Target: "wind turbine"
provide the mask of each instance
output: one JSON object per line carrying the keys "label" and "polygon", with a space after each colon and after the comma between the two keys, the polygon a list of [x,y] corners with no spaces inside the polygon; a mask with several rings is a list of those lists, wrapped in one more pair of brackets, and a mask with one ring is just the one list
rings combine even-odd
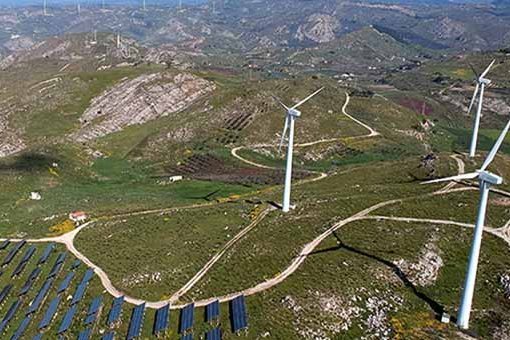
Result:
{"label": "wind turbine", "polygon": [[476,113],[474,123],[472,139],[471,141],[469,157],[473,158],[476,153],[479,125],[480,125],[481,113],[483,106],[483,100],[485,88],[492,82],[484,77],[488,74],[495,61],[494,59],[491,63],[481,75],[478,75],[475,69],[471,66],[472,69],[476,76],[476,84],[474,93],[468,109],[468,114],[470,113],[475,101],[478,94],[479,93],[477,112]]}
{"label": "wind turbine", "polygon": [[288,145],[287,151],[285,179],[283,200],[282,211],[286,213],[290,211],[290,195],[291,191],[292,169],[293,147],[294,134],[294,130],[295,120],[301,116],[301,112],[296,109],[299,107],[323,90],[323,88],[321,88],[315,92],[298,103],[292,107],[288,107],[279,100],[278,98],[274,97],[277,101],[286,111],[285,123],[281,138],[281,141],[279,147],[279,153],[283,145],[287,130],[289,130]]}
{"label": "wind turbine", "polygon": [[475,172],[446,178],[429,181],[424,183],[435,183],[460,180],[473,179],[478,179],[480,190],[480,199],[474,233],[473,240],[471,246],[468,264],[460,306],[457,318],[457,324],[460,329],[468,329],[477,271],[480,250],[489,192],[491,185],[500,185],[504,179],[486,170],[494,159],[498,151],[501,146],[510,127],[510,121],[509,121],[491,150],[481,168]]}

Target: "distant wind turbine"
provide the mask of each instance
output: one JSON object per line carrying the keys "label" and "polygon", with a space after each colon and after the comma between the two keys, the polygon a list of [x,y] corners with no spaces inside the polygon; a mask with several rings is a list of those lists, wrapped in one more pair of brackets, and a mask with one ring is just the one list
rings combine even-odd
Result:
{"label": "distant wind turbine", "polygon": [[281,140],[279,147],[279,151],[280,153],[284,142],[287,131],[288,129],[289,131],[287,153],[285,179],[282,210],[285,213],[290,211],[290,200],[291,190],[292,172],[293,150],[295,120],[301,116],[301,112],[296,109],[301,106],[323,90],[321,87],[320,89],[290,108],[281,102],[278,98],[274,97],[281,106],[286,110],[286,114],[284,128],[282,133]]}
{"label": "distant wind turbine", "polygon": [[471,66],[472,69],[476,76],[476,84],[474,93],[468,109],[468,113],[469,115],[479,92],[478,104],[477,111],[475,117],[472,137],[469,155],[472,159],[475,155],[477,146],[478,133],[483,105],[483,102],[485,87],[492,82],[484,77],[488,74],[495,61],[494,59],[491,63],[481,75],[478,75],[475,69]]}
{"label": "distant wind turbine", "polygon": [[47,0],[43,0],[43,15],[45,15],[46,17],[47,13]]}
{"label": "distant wind turbine", "polygon": [[491,150],[481,168],[475,172],[446,178],[429,181],[424,183],[435,183],[471,179],[478,179],[480,190],[480,199],[472,244],[469,257],[468,264],[460,306],[457,318],[457,324],[460,329],[468,329],[477,272],[478,263],[488,200],[489,191],[491,185],[498,185],[504,182],[502,178],[486,170],[494,159],[506,136],[510,127],[510,121],[509,121]]}

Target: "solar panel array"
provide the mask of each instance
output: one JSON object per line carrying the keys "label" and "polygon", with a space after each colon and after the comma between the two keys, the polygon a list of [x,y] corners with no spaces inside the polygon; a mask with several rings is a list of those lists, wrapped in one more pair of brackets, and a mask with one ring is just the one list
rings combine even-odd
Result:
{"label": "solar panel array", "polygon": [[0,250],[2,250],[6,248],[8,248],[6,247],[10,244],[10,240],[5,240],[1,242],[0,245]]}
{"label": "solar panel array", "polygon": [[21,241],[16,243],[14,247],[9,251],[7,255],[4,259],[1,265],[2,267],[11,263],[15,256],[18,252],[26,243],[25,239]]}
{"label": "solar panel array", "polygon": [[103,335],[102,340],[114,340],[115,332],[111,331]]}
{"label": "solar panel array", "polygon": [[9,323],[14,316],[21,305],[22,301],[19,299],[15,301],[11,304],[11,305],[4,317],[0,323],[0,332],[3,332],[7,327]]}
{"label": "solar panel array", "polygon": [[88,269],[85,274],[77,288],[74,294],[71,302],[71,306],[77,303],[82,299],[86,289],[90,280],[93,276],[94,275],[94,271],[92,269]]}
{"label": "solar panel array", "polygon": [[29,275],[25,283],[20,290],[19,295],[19,296],[24,295],[30,290],[34,282],[35,282],[39,275],[41,271],[41,268],[37,267],[29,274]]}
{"label": "solar panel array", "polygon": [[57,292],[58,295],[66,290],[67,290],[71,282],[75,275],[75,272],[69,272],[58,287]]}
{"label": "solar panel array", "polygon": [[120,317],[122,311],[122,307],[124,303],[124,296],[122,296],[114,299],[112,303],[112,307],[111,308],[108,316],[107,323],[110,326],[118,321]]}
{"label": "solar panel array", "polygon": [[193,336],[190,332],[189,334],[183,335],[179,338],[182,340],[193,340]]}
{"label": "solar panel array", "polygon": [[16,340],[21,339],[23,335],[28,327],[29,324],[32,319],[32,316],[28,316],[26,317],[25,317],[17,329],[14,334],[11,338],[11,340]]}
{"label": "solar panel array", "polygon": [[211,322],[218,319],[220,314],[220,305],[218,300],[215,300],[207,305],[205,309],[206,313],[206,322]]}
{"label": "solar panel array", "polygon": [[6,299],[9,293],[13,287],[13,285],[11,284],[9,284],[5,286],[0,293],[0,304],[4,304],[3,303]]}
{"label": "solar panel array", "polygon": [[145,303],[143,303],[139,305],[134,307],[133,309],[131,318],[126,339],[129,340],[133,339],[139,336],[140,336],[140,334],[143,322],[143,319],[145,311]]}
{"label": "solar panel array", "polygon": [[61,296],[57,296],[57,297],[53,299],[50,303],[50,304],[45,313],[43,318],[39,324],[38,327],[39,330],[45,328],[50,325],[50,324],[55,316],[57,310],[60,302],[61,300]]}
{"label": "solar panel array", "polygon": [[71,325],[75,314],[76,314],[77,309],[77,305],[75,304],[70,307],[65,314],[60,325],[58,329],[57,334],[61,334],[67,331]]}
{"label": "solar panel array", "polygon": [[214,328],[206,333],[205,340],[221,340],[221,330],[218,328]]}
{"label": "solar panel array", "polygon": [[27,312],[27,314],[33,313],[36,312],[44,301],[50,289],[54,279],[50,278],[45,281],[45,282],[42,287],[39,291],[36,296],[31,303]]}
{"label": "solar panel array", "polygon": [[46,262],[50,256],[55,247],[55,244],[52,243],[47,246],[43,252],[43,253],[38,261],[38,265],[46,263]]}
{"label": "solar panel array", "polygon": [[184,333],[192,328],[193,324],[194,314],[194,303],[191,303],[186,306],[181,310],[180,321],[179,329],[179,333]]}
{"label": "solar panel array", "polygon": [[78,340],[86,340],[90,339],[91,333],[91,329],[89,328],[86,329],[80,332],[78,336]]}
{"label": "solar panel array", "polygon": [[159,308],[156,312],[154,325],[153,330],[153,334],[158,335],[158,334],[167,330],[169,322],[169,312],[170,308],[169,304],[168,304],[163,307]]}
{"label": "solar panel array", "polygon": [[232,330],[236,333],[241,330],[247,328],[248,325],[247,322],[245,299],[244,295],[240,295],[231,301],[230,304],[231,312]]}
{"label": "solar panel array", "polygon": [[88,325],[94,322],[96,319],[102,303],[102,296],[98,296],[92,301],[87,312],[87,315],[85,320],[85,324]]}

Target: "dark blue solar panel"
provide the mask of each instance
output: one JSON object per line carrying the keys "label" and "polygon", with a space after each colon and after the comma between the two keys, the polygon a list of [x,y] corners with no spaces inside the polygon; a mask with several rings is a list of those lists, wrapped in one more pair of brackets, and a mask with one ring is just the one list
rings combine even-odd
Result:
{"label": "dark blue solar panel", "polygon": [[90,305],[87,313],[88,315],[92,314],[96,314],[101,306],[102,300],[102,296],[97,296],[99,297],[94,298]]}
{"label": "dark blue solar panel", "polygon": [[111,309],[108,316],[107,324],[110,326],[114,323],[118,321],[120,317],[124,300],[124,296],[114,298]]}
{"label": "dark blue solar panel", "polygon": [[55,263],[60,263],[64,262],[67,256],[67,253],[65,252],[60,252],[58,256]]}
{"label": "dark blue solar panel", "polygon": [[102,296],[97,296],[91,303],[87,312],[87,316],[85,320],[85,324],[87,325],[92,323],[96,320],[97,314],[101,306],[102,302]]}
{"label": "dark blue solar panel", "polygon": [[221,332],[219,328],[214,328],[206,333],[206,340],[221,340]]}
{"label": "dark blue solar panel", "polygon": [[72,305],[74,306],[70,307],[64,316],[57,332],[57,334],[60,334],[67,331],[71,325],[75,314],[77,309],[77,305]]}
{"label": "dark blue solar panel", "polygon": [[73,270],[79,267],[81,263],[82,262],[78,259],[74,261],[71,266],[71,270]]}
{"label": "dark blue solar panel", "polygon": [[93,276],[94,274],[94,270],[92,269],[88,269],[85,273],[84,278],[83,276],[82,282],[85,283],[87,282],[88,283]]}
{"label": "dark blue solar panel", "polygon": [[133,308],[133,310],[129,326],[128,333],[126,339],[129,340],[133,339],[140,336],[140,334],[143,322],[143,319],[145,311],[145,303],[143,303]]}
{"label": "dark blue solar panel", "polygon": [[27,328],[32,318],[32,316],[28,316],[26,317],[25,317],[11,338],[11,340],[16,340],[21,339]]}
{"label": "dark blue solar panel", "polygon": [[41,271],[42,270],[38,267],[34,269],[30,274],[22,288],[20,290],[19,295],[23,295],[27,293],[30,289],[35,281],[39,275]]}
{"label": "dark blue solar panel", "polygon": [[10,321],[15,315],[20,306],[22,302],[20,298],[12,303],[9,309],[2,320],[0,324],[0,333],[3,332]]}
{"label": "dark blue solar panel", "polygon": [[194,303],[193,303],[186,306],[181,310],[180,321],[179,333],[183,333],[192,328],[193,324],[194,314]]}
{"label": "dark blue solar panel", "polygon": [[42,334],[38,334],[36,335],[31,339],[34,340],[42,340]]}
{"label": "dark blue solar panel", "polygon": [[214,320],[219,318],[220,308],[219,302],[217,299],[206,306],[206,322],[210,322]]}
{"label": "dark blue solar panel", "polygon": [[90,339],[91,334],[91,330],[92,329],[88,328],[79,333],[78,338],[78,340],[86,340]]}
{"label": "dark blue solar panel", "polygon": [[159,308],[156,312],[154,325],[153,330],[153,332],[155,335],[166,330],[168,328],[169,318],[169,304],[166,305],[166,306]]}
{"label": "dark blue solar panel", "polygon": [[51,301],[49,306],[45,313],[43,318],[39,324],[38,329],[41,329],[46,327],[49,326],[53,319],[58,308],[59,304],[61,300],[61,296],[58,296]]}
{"label": "dark blue solar panel", "polygon": [[21,260],[21,262],[25,262],[29,260],[33,255],[35,253],[36,247],[32,245],[26,250]]}
{"label": "dark blue solar panel", "polygon": [[64,264],[63,262],[57,262],[59,263],[55,263],[50,272],[48,275],[48,278],[51,278],[55,276],[59,273],[62,268]]}
{"label": "dark blue solar panel", "polygon": [[245,303],[245,299],[244,295],[240,295],[234,299],[230,302],[231,312],[232,329],[234,333],[236,333],[241,330],[247,328],[247,320]]}
{"label": "dark blue solar panel", "polygon": [[73,300],[72,298],[71,304],[75,304],[80,301],[82,299],[86,289],[90,280],[93,276],[94,275],[94,271],[92,269],[88,269],[85,273],[83,278],[82,279],[75,292],[73,295]]}
{"label": "dark blue solar panel", "polygon": [[6,248],[8,248],[6,247],[10,244],[10,240],[6,240],[8,239],[5,240],[0,243],[0,250],[2,250]]}
{"label": "dark blue solar panel", "polygon": [[102,340],[114,340],[114,338],[115,332],[111,331],[112,332],[109,332],[104,335],[103,334]]}
{"label": "dark blue solar panel", "polygon": [[25,242],[27,241],[23,240],[22,241],[15,243],[14,247],[10,250],[4,259],[1,266],[3,266],[11,263],[11,262],[20,249],[27,243]]}
{"label": "dark blue solar panel", "polygon": [[20,275],[26,266],[28,262],[24,261],[26,262],[20,262],[15,268],[11,276],[12,279],[14,277]]}
{"label": "dark blue solar panel", "polygon": [[71,282],[75,275],[75,273],[73,272],[69,272],[63,280],[59,286],[57,290],[57,293],[60,294],[60,293],[66,291],[69,286]]}
{"label": "dark blue solar panel", "polygon": [[53,244],[49,244],[45,249],[42,255],[38,261],[38,265],[41,264],[45,263],[48,259],[55,247],[56,246],[52,243]]}
{"label": "dark blue solar panel", "polygon": [[191,333],[189,334],[183,335],[179,338],[182,340],[193,340],[193,337]]}
{"label": "dark blue solar panel", "polygon": [[0,304],[2,304],[6,299],[13,286],[12,284],[9,284],[5,286],[0,293]]}
{"label": "dark blue solar panel", "polygon": [[28,314],[35,312],[39,309],[40,306],[43,302],[50,289],[53,282],[53,278],[49,278],[51,279],[47,279],[43,285],[43,286],[37,294],[33,301],[32,301],[28,310],[27,313]]}

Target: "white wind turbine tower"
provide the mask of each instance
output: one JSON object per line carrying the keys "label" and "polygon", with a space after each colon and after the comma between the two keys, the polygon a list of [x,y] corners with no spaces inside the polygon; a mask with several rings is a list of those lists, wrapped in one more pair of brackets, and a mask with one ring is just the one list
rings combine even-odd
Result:
{"label": "white wind turbine tower", "polygon": [[275,97],[279,104],[286,110],[286,114],[285,123],[280,142],[279,151],[281,151],[285,138],[287,130],[289,130],[287,154],[286,163],[286,168],[284,189],[282,211],[286,213],[290,211],[290,196],[291,192],[292,170],[293,146],[294,134],[294,130],[295,120],[301,116],[301,112],[296,109],[299,107],[323,90],[321,87],[320,89],[290,108],[283,104],[279,99]]}
{"label": "white wind turbine tower", "polygon": [[468,264],[460,306],[457,318],[457,324],[460,329],[469,329],[469,321],[475,285],[479,256],[488,200],[489,191],[491,185],[498,185],[504,182],[502,178],[486,170],[494,159],[505,138],[510,126],[510,121],[509,121],[491,150],[481,168],[475,172],[426,182],[424,183],[437,183],[441,182],[471,179],[478,179],[480,190],[480,199],[474,233],[473,240],[471,246]]}
{"label": "white wind turbine tower", "polygon": [[476,76],[476,85],[474,93],[468,109],[468,114],[470,113],[475,101],[478,94],[479,93],[477,112],[476,112],[470,149],[469,157],[473,158],[476,153],[478,133],[483,105],[483,100],[485,88],[492,82],[484,77],[488,74],[495,61],[494,59],[491,63],[481,75],[478,75],[476,71],[472,68]]}
{"label": "white wind turbine tower", "polygon": [[47,14],[47,0],[43,0],[43,15],[46,16]]}

